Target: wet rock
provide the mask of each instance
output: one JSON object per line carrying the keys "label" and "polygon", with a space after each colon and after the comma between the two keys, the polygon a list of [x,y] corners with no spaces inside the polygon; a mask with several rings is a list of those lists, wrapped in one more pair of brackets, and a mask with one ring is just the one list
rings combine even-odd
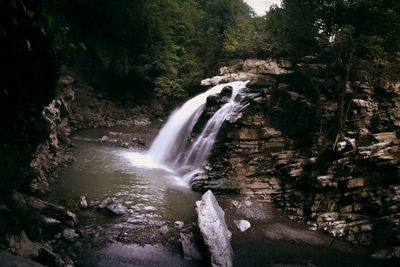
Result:
{"label": "wet rock", "polygon": [[79,236],[75,231],[74,229],[68,228],[63,231],[62,236],[64,240],[70,243],[73,243],[78,240]]}
{"label": "wet rock", "polygon": [[53,218],[54,218],[60,221],[65,221],[70,220],[74,222],[74,225],[78,223],[77,215],[72,212],[61,206],[33,197],[29,197],[28,199],[27,197],[27,205],[33,209],[37,210],[40,214]]}
{"label": "wet rock", "polygon": [[75,213],[71,212],[72,211],[67,210],[67,214],[68,218],[72,220],[76,226],[77,223],[78,225],[78,219]]}
{"label": "wet rock", "polygon": [[246,220],[234,220],[234,222],[240,231],[243,232],[250,228],[251,226],[250,222],[249,222]]}
{"label": "wet rock", "polygon": [[108,214],[115,216],[122,216],[127,214],[128,213],[128,209],[116,200],[110,198],[106,198],[108,199],[103,200],[97,208],[100,210],[104,211]]}
{"label": "wet rock", "polygon": [[204,240],[204,242],[208,249],[211,257],[210,262],[212,266],[232,266],[232,257],[233,253],[230,242],[231,232],[227,228],[224,216],[224,212],[219,205],[212,192],[209,189],[202,197],[201,201],[196,201],[196,211],[197,211],[199,227]]}
{"label": "wet rock", "polygon": [[174,224],[176,227],[181,228],[184,226],[184,222],[180,221],[175,221]]}
{"label": "wet rock", "polygon": [[80,200],[79,203],[80,207],[84,209],[88,207],[88,202],[87,204],[86,196],[80,196]]}
{"label": "wet rock", "polygon": [[13,266],[18,267],[43,267],[43,265],[36,262],[32,261],[20,256],[17,256],[5,253],[0,253],[0,267],[9,267]]}
{"label": "wet rock", "polygon": [[226,86],[221,90],[220,95],[222,97],[231,97],[232,95],[232,90],[233,90],[232,86]]}
{"label": "wet rock", "polygon": [[32,242],[27,236],[23,230],[20,235],[21,236],[17,236],[13,235],[9,237],[10,251],[14,254],[21,256],[25,258],[34,258],[39,256],[39,252],[43,247],[44,246],[36,242]]}
{"label": "wet rock", "polygon": [[194,238],[192,233],[180,233],[180,237],[179,240],[181,244],[183,251],[184,258],[188,260],[192,259],[195,260],[202,260],[203,256],[198,246],[194,241]]}
{"label": "wet rock", "polygon": [[102,142],[106,142],[110,140],[111,139],[107,136],[103,136],[100,141]]}
{"label": "wet rock", "polygon": [[218,85],[221,81],[222,80],[224,79],[224,76],[213,76],[215,77],[205,79],[201,81],[201,86],[213,86]]}

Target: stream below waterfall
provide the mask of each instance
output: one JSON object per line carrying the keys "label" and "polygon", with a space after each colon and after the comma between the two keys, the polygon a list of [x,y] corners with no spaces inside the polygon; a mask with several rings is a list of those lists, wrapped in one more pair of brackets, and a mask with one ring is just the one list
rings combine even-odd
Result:
{"label": "stream below waterfall", "polygon": [[[113,217],[101,213],[94,208],[83,209],[78,212],[79,220],[79,229],[84,238],[76,243],[73,248],[64,248],[71,251],[73,256],[79,250],[78,263],[83,266],[157,266],[161,263],[169,263],[173,266],[196,266],[197,263],[185,260],[181,256],[179,250],[179,244],[173,243],[179,240],[179,229],[175,222],[180,221],[184,223],[184,227],[191,227],[195,219],[194,203],[202,196],[193,191],[185,184],[179,183],[175,176],[163,169],[146,168],[142,166],[135,166],[127,155],[132,154],[132,149],[111,146],[100,142],[102,136],[111,131],[126,132],[148,131],[148,127],[119,128],[91,129],[78,132],[71,137],[75,148],[74,152],[76,160],[72,166],[66,170],[60,180],[62,184],[51,194],[53,198],[68,205],[71,199],[77,200],[81,196],[86,196],[89,206],[94,205],[109,197],[118,201],[131,210],[127,216]],[[135,151],[139,154],[144,151]]]}

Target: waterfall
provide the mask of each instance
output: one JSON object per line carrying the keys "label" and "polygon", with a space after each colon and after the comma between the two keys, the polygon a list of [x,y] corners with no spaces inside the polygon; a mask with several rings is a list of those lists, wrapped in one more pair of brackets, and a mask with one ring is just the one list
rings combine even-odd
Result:
{"label": "waterfall", "polygon": [[[245,88],[247,82],[242,82],[238,81],[225,84],[220,84],[197,96],[189,100],[180,107],[173,111],[165,125],[162,128],[146,155],[157,165],[165,167],[188,180],[196,173],[201,171],[202,166],[211,150],[219,130],[223,122],[232,112],[237,104],[234,100],[236,96],[241,90]],[[222,105],[222,107],[211,117],[198,137],[191,143],[190,137],[193,129],[204,110],[208,95],[219,94],[225,86],[232,86],[232,94],[228,102]]]}

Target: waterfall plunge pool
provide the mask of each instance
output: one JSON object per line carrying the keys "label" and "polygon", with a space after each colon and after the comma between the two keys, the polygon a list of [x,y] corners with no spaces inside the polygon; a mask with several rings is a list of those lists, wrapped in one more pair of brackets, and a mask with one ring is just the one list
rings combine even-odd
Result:
{"label": "waterfall plunge pool", "polygon": [[[193,232],[193,223],[195,219],[194,204],[201,196],[190,189],[190,180],[196,173],[201,172],[203,164],[212,148],[216,136],[223,122],[240,104],[235,101],[235,96],[246,87],[247,82],[234,82],[218,85],[189,100],[173,112],[153,143],[148,152],[136,151],[105,145],[99,142],[104,134],[119,129],[94,129],[78,132],[73,137],[76,162],[64,172],[62,189],[57,196],[64,196],[64,203],[68,204],[81,196],[86,196],[90,203],[99,203],[108,197],[117,200],[129,209],[129,214],[118,218],[110,218],[98,212],[93,208],[80,212],[81,224],[81,232],[85,242],[75,242],[81,265],[86,266],[110,263],[114,266],[124,266],[124,262],[136,261],[135,257],[123,257],[115,251],[127,250],[129,255],[141,254],[146,255],[143,247],[138,251],[137,245],[172,245],[175,249],[179,247],[178,241],[182,226],[176,221],[183,222],[189,232]],[[202,131],[195,140],[189,141],[193,129],[204,109],[208,96],[221,93],[225,89],[227,100],[209,120]],[[192,266],[198,263],[184,260],[177,251],[171,254],[163,247],[156,254],[144,259],[148,266],[163,264],[170,259],[174,265],[182,266],[188,263]],[[149,127],[134,127],[128,131],[148,133]]]}
{"label": "waterfall plunge pool", "polygon": [[[76,161],[64,174],[63,183],[56,195],[66,200],[84,195],[91,201],[98,202],[110,196],[131,209],[130,214],[120,217],[108,217],[91,208],[79,212],[81,239],[71,247],[63,248],[78,259],[78,266],[203,266],[205,262],[191,261],[183,259],[179,250],[179,232],[187,230],[194,232],[193,223],[195,219],[194,204],[201,196],[197,193],[193,192],[188,185],[192,174],[199,171],[211,148],[222,122],[241,104],[234,102],[234,96],[244,88],[245,82],[230,83],[232,96],[209,120],[195,141],[188,142],[192,129],[200,116],[208,95],[221,92],[225,85],[219,85],[192,99],[172,113],[148,152],[108,146],[98,141],[107,132],[115,131],[134,132],[143,131],[147,136],[150,128],[157,126],[108,129],[96,129],[81,131],[73,136]],[[331,249],[331,238],[306,229],[304,225],[295,224],[277,213],[269,203],[259,204],[254,199],[248,211],[242,214],[235,207],[232,195],[225,200],[221,199],[226,211],[227,222],[233,232],[232,246],[235,252],[234,261],[237,266],[272,266],[277,263],[285,262],[299,264],[315,262],[319,266],[352,266],[360,264],[364,266],[378,266],[365,256],[365,252],[355,252],[346,244],[337,242]],[[246,217],[252,221],[252,227],[244,233],[239,233],[234,224],[234,219]],[[237,196],[243,200],[238,199],[235,203],[244,202],[243,208],[249,200],[243,196]],[[263,221],[255,221],[253,217],[259,213],[264,217]],[[184,227],[178,226],[177,221],[184,221]],[[255,213],[249,212],[255,207]]]}
{"label": "waterfall plunge pool", "polygon": [[[196,262],[184,260],[181,256],[179,249],[179,244],[174,243],[179,239],[179,230],[175,224],[176,221],[183,221],[184,227],[191,227],[195,219],[194,203],[202,196],[193,191],[170,171],[151,165],[146,154],[142,151],[110,146],[100,142],[103,135],[113,131],[131,133],[135,133],[139,131],[149,132],[151,127],[160,127],[156,123],[150,126],[125,128],[90,129],[77,132],[71,137],[75,148],[74,155],[76,160],[72,166],[65,170],[61,178],[59,187],[53,192],[51,197],[68,205],[71,199],[77,200],[81,196],[86,196],[89,203],[97,203],[109,197],[117,200],[131,210],[129,214],[121,217],[110,217],[99,212],[94,208],[83,209],[78,212],[79,220],[78,228],[84,238],[72,247],[72,254],[77,254],[79,263],[83,266],[97,266],[110,264],[114,266],[126,266],[127,261],[129,266],[141,263],[147,266],[157,266],[161,263],[169,262],[173,265],[186,266],[196,266]],[[126,251],[122,256],[121,251]]]}

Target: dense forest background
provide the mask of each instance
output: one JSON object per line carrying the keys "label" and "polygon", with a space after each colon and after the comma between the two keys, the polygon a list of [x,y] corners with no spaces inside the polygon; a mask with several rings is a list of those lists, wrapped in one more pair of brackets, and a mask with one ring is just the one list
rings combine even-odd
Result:
{"label": "dense forest background", "polygon": [[281,7],[275,6],[263,16],[257,16],[243,0],[68,0],[0,0],[0,177],[0,229],[7,231],[21,228],[32,229],[29,213],[21,207],[15,207],[10,198],[13,190],[23,190],[34,174],[29,165],[38,144],[48,136],[48,129],[42,118],[41,111],[57,93],[57,82],[60,75],[70,74],[92,85],[98,90],[106,91],[116,97],[139,102],[156,97],[163,101],[177,103],[200,91],[199,81],[216,71],[220,63],[235,58],[270,58],[291,60],[294,70],[303,63],[316,62],[326,64],[342,75],[336,94],[339,102],[341,93],[354,68],[367,70],[377,77],[383,76],[398,80],[400,71],[400,1],[393,0],[283,0]]}

